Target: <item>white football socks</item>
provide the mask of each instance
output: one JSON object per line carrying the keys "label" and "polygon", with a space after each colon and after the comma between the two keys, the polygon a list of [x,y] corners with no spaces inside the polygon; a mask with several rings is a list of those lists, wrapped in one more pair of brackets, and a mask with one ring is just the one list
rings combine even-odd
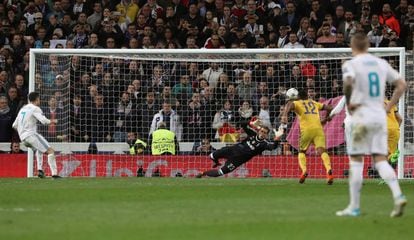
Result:
{"label": "white football socks", "polygon": [[353,161],[351,159],[350,164],[349,183],[350,199],[350,203],[349,207],[353,209],[359,209],[360,207],[360,192],[362,187],[363,177],[363,166],[364,166],[363,162]]}
{"label": "white football socks", "polygon": [[402,194],[396,175],[394,170],[389,164],[387,161],[380,161],[375,164],[375,167],[381,177],[387,184],[391,190],[394,199],[398,197]]}
{"label": "white football socks", "polygon": [[54,154],[48,154],[48,163],[52,173],[52,176],[57,175],[57,170],[56,159]]}
{"label": "white football socks", "polygon": [[36,150],[35,154],[36,154],[37,165],[37,169],[39,170],[43,170],[43,153],[37,150]]}

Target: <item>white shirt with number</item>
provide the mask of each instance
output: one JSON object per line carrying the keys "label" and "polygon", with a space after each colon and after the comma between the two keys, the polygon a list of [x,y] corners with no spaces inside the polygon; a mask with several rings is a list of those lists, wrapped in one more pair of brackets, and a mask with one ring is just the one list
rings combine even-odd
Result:
{"label": "white shirt with number", "polygon": [[355,56],[354,58],[344,63],[342,66],[343,79],[344,81],[349,77],[353,79],[353,89],[350,101],[351,104],[357,104],[362,106],[357,108],[353,115],[359,115],[360,119],[363,119],[365,123],[375,122],[378,123],[386,123],[386,113],[384,107],[385,90],[387,82],[391,84],[397,80],[402,79],[399,73],[390,66],[386,61],[371,54],[366,53]]}
{"label": "white shirt with number", "polygon": [[43,114],[42,110],[37,106],[30,103],[22,107],[19,112],[13,124],[13,128],[17,130],[21,140],[23,140],[30,136],[35,135],[37,132],[37,121],[39,121],[43,124],[50,124],[50,120],[46,118]]}

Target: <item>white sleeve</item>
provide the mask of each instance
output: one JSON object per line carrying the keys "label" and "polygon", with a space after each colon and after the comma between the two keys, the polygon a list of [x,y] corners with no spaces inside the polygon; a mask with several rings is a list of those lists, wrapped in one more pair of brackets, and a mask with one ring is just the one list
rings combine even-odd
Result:
{"label": "white sleeve", "polygon": [[51,121],[44,116],[42,111],[41,109],[37,107],[33,112],[33,116],[44,125],[47,125],[51,123]]}
{"label": "white sleeve", "polygon": [[400,79],[402,79],[401,75],[387,63],[386,66],[387,64],[387,70],[386,81],[390,83],[392,83]]}
{"label": "white sleeve", "polygon": [[345,81],[348,77],[355,78],[355,71],[350,62],[348,61],[347,61],[342,65],[342,69],[343,81]]}
{"label": "white sleeve", "polygon": [[333,109],[330,113],[329,117],[332,117],[341,112],[345,106],[346,100],[344,95],[341,99]]}
{"label": "white sleeve", "polygon": [[17,130],[18,126],[18,119],[20,118],[16,118],[13,123],[12,128]]}

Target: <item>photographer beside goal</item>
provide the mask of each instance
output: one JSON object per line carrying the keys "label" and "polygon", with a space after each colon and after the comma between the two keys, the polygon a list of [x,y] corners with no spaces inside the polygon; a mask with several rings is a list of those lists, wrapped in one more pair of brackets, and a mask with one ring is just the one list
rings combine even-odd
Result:
{"label": "photographer beside goal", "polygon": [[243,164],[251,160],[255,156],[262,154],[263,151],[276,149],[279,144],[279,139],[284,133],[284,128],[279,128],[276,132],[274,129],[275,136],[272,142],[267,140],[271,129],[263,124],[260,119],[253,117],[250,121],[242,124],[242,127],[248,136],[245,140],[235,145],[222,148],[210,154],[210,158],[214,163],[213,168],[220,166],[219,158],[223,158],[227,159],[223,167],[202,172],[195,177],[198,178],[202,178],[203,176],[214,177],[218,177],[224,175],[233,171]]}
{"label": "photographer beside goal", "polygon": [[28,98],[30,103],[21,108],[12,126],[16,129],[22,142],[28,147],[32,148],[36,154],[38,173],[38,178],[44,178],[45,176],[43,169],[43,153],[47,153],[48,163],[52,173],[52,179],[61,178],[57,172],[56,157],[55,159],[54,149],[50,145],[46,139],[37,132],[37,121],[41,122],[42,124],[47,125],[51,123],[51,120],[47,119],[40,108],[40,94],[36,92],[30,92]]}

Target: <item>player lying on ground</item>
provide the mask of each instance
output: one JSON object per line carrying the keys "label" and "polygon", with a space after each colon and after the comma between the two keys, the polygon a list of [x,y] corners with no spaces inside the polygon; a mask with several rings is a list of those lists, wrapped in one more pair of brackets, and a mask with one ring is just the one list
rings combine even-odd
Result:
{"label": "player lying on ground", "polygon": [[47,125],[52,122],[44,116],[42,111],[39,106],[40,106],[40,97],[39,93],[35,92],[31,92],[28,97],[30,103],[22,107],[19,112],[13,124],[13,128],[17,130],[20,138],[24,144],[28,147],[32,148],[36,155],[37,160],[38,176],[40,178],[44,178],[45,176],[43,169],[43,153],[47,153],[48,161],[49,166],[51,170],[53,178],[59,178],[57,171],[56,158],[55,160],[54,150],[47,141],[44,137],[37,133],[37,121],[41,122],[42,124]]}
{"label": "player lying on ground", "polygon": [[319,114],[319,110],[327,110],[328,114],[332,110],[331,106],[317,102],[309,98],[306,89],[301,88],[299,91],[298,100],[290,100],[286,105],[280,121],[284,124],[287,124],[288,120],[288,113],[291,111],[295,112],[299,119],[300,129],[299,152],[298,157],[300,169],[303,170],[298,183],[304,183],[308,175],[306,163],[306,152],[311,144],[313,143],[317,152],[321,157],[327,173],[327,184],[331,185],[333,182],[333,176],[331,166],[330,158],[325,149],[325,136]]}
{"label": "player lying on ground", "polygon": [[221,158],[227,159],[224,165],[218,169],[212,169],[199,174],[195,177],[200,178],[204,176],[214,177],[218,177],[233,171],[241,165],[251,160],[254,156],[262,154],[263,151],[268,150],[274,150],[278,146],[280,137],[284,134],[282,128],[275,132],[274,142],[267,141],[270,129],[262,124],[260,120],[254,119],[249,122],[241,125],[248,136],[245,140],[235,145],[227,147],[224,147],[210,154],[210,158],[214,163],[213,168],[214,168],[220,165],[219,160]]}

